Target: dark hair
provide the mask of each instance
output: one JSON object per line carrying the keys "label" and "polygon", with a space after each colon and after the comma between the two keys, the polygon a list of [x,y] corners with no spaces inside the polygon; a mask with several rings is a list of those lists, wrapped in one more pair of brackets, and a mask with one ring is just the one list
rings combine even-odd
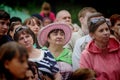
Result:
{"label": "dark hair", "polygon": [[22,21],[20,17],[12,16],[14,17],[10,18],[10,25],[14,22],[18,22],[19,21],[22,25]]}
{"label": "dark hair", "polygon": [[0,77],[3,77],[1,75],[5,74],[4,75],[6,76],[4,77],[8,79],[7,80],[14,78],[13,77],[11,73],[4,67],[4,64],[6,60],[11,61],[18,53],[19,55],[18,59],[19,58],[21,60],[24,58],[22,57],[26,57],[27,60],[28,58],[28,53],[25,47],[16,42],[12,41],[10,42],[8,42],[4,44],[0,47]]}
{"label": "dark hair", "polygon": [[10,15],[5,11],[4,10],[0,10],[0,19],[6,20],[10,19]]}
{"label": "dark hair", "polygon": [[47,10],[47,11],[51,10],[51,5],[47,2],[43,2],[42,6],[42,10]]}
{"label": "dark hair", "polygon": [[13,32],[15,28],[15,26],[19,25],[23,25],[21,23],[17,22],[13,22],[10,26],[8,30],[7,35],[10,35],[8,36],[12,37],[10,33],[11,32]]}
{"label": "dark hair", "polygon": [[[28,61],[28,65],[29,67],[27,68],[33,72],[33,75],[38,74],[38,78],[41,79],[41,77],[39,73],[38,67],[36,63],[31,61]],[[37,74],[36,72],[37,70]]]}
{"label": "dark hair", "polygon": [[118,14],[113,14],[110,18],[111,23],[111,27],[113,27],[118,20],[120,21],[120,15]]}
{"label": "dark hair", "polygon": [[[100,25],[106,22],[106,20],[105,18],[93,18],[95,19],[91,19],[89,29],[90,34],[91,32],[94,33]],[[106,24],[107,24],[108,23],[106,23]]]}
{"label": "dark hair", "polygon": [[36,40],[35,39],[35,34],[33,32],[29,27],[25,26],[18,26],[20,27],[16,28],[14,35],[14,40],[17,41],[18,41],[19,38],[21,34],[25,34],[26,33],[31,35],[35,44]]}
{"label": "dark hair", "polygon": [[43,21],[43,18],[40,14],[36,13],[34,14],[32,14],[31,17],[35,17],[42,21]]}
{"label": "dark hair", "polygon": [[92,77],[96,77],[96,73],[92,70],[87,68],[80,68],[78,69],[72,73],[71,80],[84,80],[89,79],[87,78],[94,76]]}
{"label": "dark hair", "polygon": [[65,34],[63,30],[61,29],[53,29],[55,30],[51,30],[48,35],[49,38],[51,36],[49,35],[53,32],[55,32],[58,33],[56,32],[61,31]]}
{"label": "dark hair", "polygon": [[36,64],[37,63],[31,62],[33,61],[28,61],[28,67],[29,65],[28,69],[32,70],[33,74],[35,75],[36,74],[35,70],[37,70],[38,73],[38,68]]}
{"label": "dark hair", "polygon": [[103,15],[103,14],[99,12],[96,12],[88,16],[87,23],[89,31],[90,32],[94,33],[98,27],[100,25],[105,22],[106,22],[106,20]]}
{"label": "dark hair", "polygon": [[[120,21],[120,15],[118,14],[114,14],[110,16],[110,20],[111,24],[110,28],[113,28],[117,21]],[[111,34],[115,35],[113,34],[115,34],[114,30],[110,29]]]}

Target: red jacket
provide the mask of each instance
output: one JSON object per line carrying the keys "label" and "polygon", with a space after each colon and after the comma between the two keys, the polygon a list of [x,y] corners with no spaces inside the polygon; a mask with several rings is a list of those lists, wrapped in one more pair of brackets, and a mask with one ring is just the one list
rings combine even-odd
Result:
{"label": "red jacket", "polygon": [[109,43],[107,48],[108,49],[102,50],[95,45],[94,41],[92,41],[87,45],[85,50],[82,53],[80,59],[80,67],[83,68],[90,68],[94,70],[96,72],[97,76],[97,80],[120,80],[120,46],[119,42],[114,39],[115,38],[110,38]]}

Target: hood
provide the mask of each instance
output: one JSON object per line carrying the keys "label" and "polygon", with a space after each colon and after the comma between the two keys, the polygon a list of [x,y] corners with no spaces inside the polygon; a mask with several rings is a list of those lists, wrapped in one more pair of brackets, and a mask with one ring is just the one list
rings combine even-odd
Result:
{"label": "hood", "polygon": [[[112,51],[117,51],[120,47],[120,45],[118,41],[113,38],[110,38],[109,41],[108,48],[107,46],[108,51],[107,49],[108,53],[114,52]],[[93,40],[92,40],[86,47],[89,52],[92,53],[102,53],[104,50],[105,49],[101,49],[96,46]]]}

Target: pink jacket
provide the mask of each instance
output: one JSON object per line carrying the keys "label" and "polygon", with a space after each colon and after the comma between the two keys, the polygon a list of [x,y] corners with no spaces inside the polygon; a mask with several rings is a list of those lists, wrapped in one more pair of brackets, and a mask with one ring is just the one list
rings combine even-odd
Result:
{"label": "pink jacket", "polygon": [[[53,22],[55,19],[56,18],[54,13],[52,12],[51,11],[49,17]],[[43,18],[44,17],[44,13],[42,12],[40,12],[40,14]]]}
{"label": "pink jacket", "polygon": [[97,80],[120,80],[120,45],[115,39],[111,38],[110,39],[109,44],[107,48],[107,50],[102,50],[97,47],[94,43],[94,41],[92,41],[87,45],[85,50],[82,53],[80,59],[80,67],[83,68],[90,68],[94,70],[96,72],[97,76]]}

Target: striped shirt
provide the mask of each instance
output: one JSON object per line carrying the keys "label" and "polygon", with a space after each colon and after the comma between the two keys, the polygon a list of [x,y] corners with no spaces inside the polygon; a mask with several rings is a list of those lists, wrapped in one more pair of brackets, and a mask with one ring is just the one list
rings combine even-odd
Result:
{"label": "striped shirt", "polygon": [[29,58],[29,60],[35,62],[38,66],[38,70],[39,68],[40,72],[46,73],[52,75],[53,75],[59,71],[59,69],[56,61],[49,51],[47,50],[41,50],[41,55],[37,58]]}

